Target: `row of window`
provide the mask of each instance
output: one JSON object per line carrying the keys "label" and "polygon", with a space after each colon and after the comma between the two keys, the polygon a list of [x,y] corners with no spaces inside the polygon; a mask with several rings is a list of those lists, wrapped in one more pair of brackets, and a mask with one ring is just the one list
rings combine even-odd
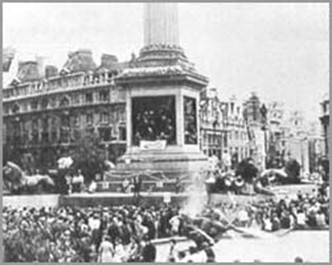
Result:
{"label": "row of window", "polygon": [[71,97],[67,96],[63,96],[58,102],[56,98],[47,99],[49,98],[44,98],[40,100],[36,99],[32,100],[29,105],[27,102],[21,103],[16,103],[11,107],[4,105],[4,114],[10,114],[10,113],[14,114],[27,111],[28,110],[42,110],[50,108],[63,107],[67,107],[71,105],[79,105],[81,102],[85,104],[93,104],[94,102],[103,103],[110,103],[110,90],[103,90],[98,93],[98,98],[94,98],[94,93],[90,92],[82,95],[80,94],[73,94]]}
{"label": "row of window", "polygon": [[229,153],[232,154],[237,154],[237,161],[239,162],[244,159],[249,157],[250,156],[250,152],[248,148],[246,148],[230,147],[229,149]]}
{"label": "row of window", "polygon": [[[32,121],[20,122],[14,122],[13,124],[9,124],[8,130],[20,130],[20,128],[27,130],[31,126],[32,130],[38,130],[38,128],[42,128],[44,130],[60,127],[72,127],[77,129],[81,127],[86,125],[91,126],[95,123],[103,124],[106,125],[112,123],[124,123],[124,117],[123,113],[119,111],[112,112],[108,112],[104,111],[106,112],[96,113],[97,114],[89,113],[81,116],[75,115],[70,116],[68,115],[63,115],[60,117],[48,117],[40,119],[33,119]],[[83,119],[85,119],[85,123],[83,125]]]}
{"label": "row of window", "polygon": [[229,140],[237,140],[246,141],[247,139],[247,132],[241,131],[243,132],[237,131],[230,131],[229,134]]}
{"label": "row of window", "polygon": [[[58,143],[56,142],[64,143],[68,143],[73,142],[80,137],[80,131],[75,129],[71,129],[68,127],[62,127],[57,130],[53,128],[50,130],[43,130],[39,133],[38,129],[34,128],[30,131],[26,130],[21,131],[19,130],[15,130],[14,133],[7,133],[5,138],[7,143],[22,144],[30,142],[30,141],[35,144],[40,143]],[[87,134],[92,134],[97,133],[100,140],[107,142],[114,140],[126,141],[126,129],[123,125],[118,127],[118,134],[115,134],[112,126],[106,126],[97,128],[89,127],[85,130]]]}

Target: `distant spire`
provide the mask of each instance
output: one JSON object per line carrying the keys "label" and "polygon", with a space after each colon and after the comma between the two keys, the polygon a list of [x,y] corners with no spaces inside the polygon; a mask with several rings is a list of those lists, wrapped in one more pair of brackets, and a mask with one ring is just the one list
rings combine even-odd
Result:
{"label": "distant spire", "polygon": [[12,47],[8,47],[3,49],[3,53],[2,58],[3,56],[2,64],[3,72],[9,72],[10,70],[11,65],[16,53],[15,49],[11,48]]}

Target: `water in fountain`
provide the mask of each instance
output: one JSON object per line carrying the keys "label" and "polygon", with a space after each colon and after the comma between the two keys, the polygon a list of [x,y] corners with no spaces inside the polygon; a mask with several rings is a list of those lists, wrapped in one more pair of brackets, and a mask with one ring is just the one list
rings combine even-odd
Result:
{"label": "water in fountain", "polygon": [[205,174],[201,172],[197,172],[192,178],[193,181],[191,185],[187,187],[186,192],[187,195],[188,193],[187,199],[182,206],[182,207],[181,211],[185,214],[192,218],[197,216],[201,214],[203,211],[207,201],[207,194],[205,184]]}

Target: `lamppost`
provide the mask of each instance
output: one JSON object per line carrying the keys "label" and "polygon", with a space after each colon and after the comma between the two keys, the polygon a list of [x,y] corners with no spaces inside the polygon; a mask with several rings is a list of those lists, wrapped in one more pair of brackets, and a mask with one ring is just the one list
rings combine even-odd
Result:
{"label": "lamppost", "polygon": [[265,168],[267,163],[267,159],[268,155],[267,156],[268,151],[267,142],[267,132],[266,134],[267,128],[267,113],[268,111],[265,105],[266,104],[263,104],[260,109],[261,119],[262,125],[262,129],[264,133],[264,151],[265,155],[263,164],[263,168]]}

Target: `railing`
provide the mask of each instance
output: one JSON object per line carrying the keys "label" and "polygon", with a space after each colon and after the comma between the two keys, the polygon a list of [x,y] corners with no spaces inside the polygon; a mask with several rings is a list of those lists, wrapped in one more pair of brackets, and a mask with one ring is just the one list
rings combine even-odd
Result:
{"label": "railing", "polygon": [[73,75],[67,76],[60,76],[52,78],[46,81],[31,82],[16,86],[7,87],[4,91],[3,95],[4,99],[25,97],[26,96],[31,96],[39,94],[46,94],[52,91],[52,92],[61,91],[65,89],[72,88],[80,88],[110,84],[114,84],[114,75],[109,75],[108,72],[97,75],[90,73],[89,74],[79,73]]}

